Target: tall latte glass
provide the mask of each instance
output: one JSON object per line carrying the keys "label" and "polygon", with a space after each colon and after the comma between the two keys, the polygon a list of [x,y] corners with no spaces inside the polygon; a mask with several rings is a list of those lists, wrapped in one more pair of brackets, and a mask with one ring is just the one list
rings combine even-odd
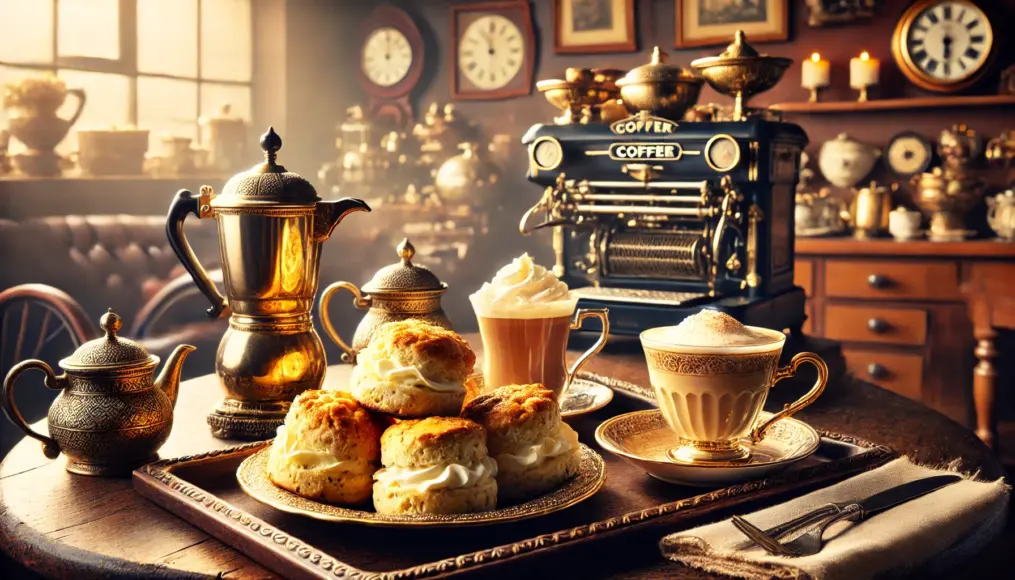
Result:
{"label": "tall latte glass", "polygon": [[[577,302],[565,284],[545,268],[535,264],[526,253],[498,271],[492,280],[470,296],[477,318],[483,344],[483,375],[484,391],[510,384],[541,383],[562,398],[582,365],[602,349],[608,335],[609,327],[606,309],[575,309]],[[582,322],[589,317],[600,319],[602,332],[597,342],[569,368],[566,363],[566,349],[570,331],[581,327]]]}
{"label": "tall latte glass", "polygon": [[[814,353],[806,352],[795,355],[788,366],[780,368],[778,364],[786,338],[782,332],[744,325],[724,313],[706,310],[685,319],[680,325],[647,329],[640,336],[647,362],[650,380],[655,392],[660,410],[669,426],[682,441],[679,447],[669,450],[668,455],[673,462],[697,465],[724,465],[749,460],[750,451],[744,440],[760,442],[773,424],[792,415],[812,403],[823,391],[827,382],[828,370],[823,360]],[[808,393],[763,423],[757,422],[771,387],[780,380],[794,376],[802,363],[812,363],[818,369],[818,379]]]}

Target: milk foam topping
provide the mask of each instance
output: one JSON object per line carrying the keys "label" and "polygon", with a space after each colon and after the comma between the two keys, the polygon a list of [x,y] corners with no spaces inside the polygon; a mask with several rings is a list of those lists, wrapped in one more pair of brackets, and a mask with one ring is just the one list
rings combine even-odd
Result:
{"label": "milk foam topping", "polygon": [[687,317],[678,325],[661,329],[652,336],[653,340],[682,345],[709,347],[732,347],[759,346],[774,343],[773,334],[748,327],[726,313],[714,310],[706,309]]}
{"label": "milk foam topping", "polygon": [[484,283],[480,289],[469,297],[477,314],[484,317],[526,319],[571,316],[578,299],[571,297],[568,287],[544,267],[534,263],[527,252],[499,270],[490,282]]}

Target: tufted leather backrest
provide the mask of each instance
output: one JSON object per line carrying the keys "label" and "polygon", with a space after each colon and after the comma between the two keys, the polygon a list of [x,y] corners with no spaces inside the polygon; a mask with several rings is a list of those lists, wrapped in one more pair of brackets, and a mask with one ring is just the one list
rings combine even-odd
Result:
{"label": "tufted leather backrest", "polygon": [[[0,221],[0,253],[6,260],[0,275],[0,285],[5,288],[24,283],[45,283],[64,290],[80,302],[88,313],[101,312],[110,307],[117,309],[128,324],[150,295],[164,282],[184,272],[165,236],[165,216],[101,215],[38,217],[21,222]],[[195,252],[208,270],[219,266],[219,258],[214,223],[189,220],[186,230]]]}

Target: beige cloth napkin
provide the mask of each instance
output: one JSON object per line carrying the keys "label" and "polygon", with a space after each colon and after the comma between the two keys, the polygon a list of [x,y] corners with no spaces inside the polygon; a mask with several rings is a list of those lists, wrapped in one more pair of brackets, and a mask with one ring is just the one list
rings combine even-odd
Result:
{"label": "beige cloth napkin", "polygon": [[[659,544],[664,556],[694,568],[751,580],[777,578],[828,580],[860,580],[885,574],[911,572],[946,550],[960,551],[964,543],[971,551],[980,548],[1005,525],[1010,488],[1003,480],[983,482],[968,478],[873,516],[859,523],[842,522],[835,524],[825,532],[825,547],[817,555],[794,558],[771,555],[749,541],[728,519],[664,537]],[[767,529],[829,503],[862,499],[896,485],[947,472],[914,465],[906,458],[900,458],[881,467],[784,503],[746,515],[746,520],[762,529]]]}

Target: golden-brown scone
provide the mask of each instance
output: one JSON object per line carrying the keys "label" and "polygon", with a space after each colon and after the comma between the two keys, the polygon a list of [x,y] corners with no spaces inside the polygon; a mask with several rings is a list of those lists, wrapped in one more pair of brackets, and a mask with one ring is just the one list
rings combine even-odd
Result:
{"label": "golden-brown scone", "polygon": [[409,319],[380,326],[368,345],[357,354],[357,365],[353,371],[349,389],[360,403],[374,410],[401,418],[415,418],[435,415],[458,416],[465,398],[466,389],[464,383],[473,370],[476,356],[463,338],[454,332],[419,320]]}
{"label": "golden-brown scone", "polygon": [[497,463],[488,456],[485,442],[486,434],[481,426],[467,419],[455,417],[430,417],[425,419],[400,421],[386,430],[381,438],[381,452],[383,467],[374,474],[373,498],[375,510],[386,514],[459,513],[495,509],[497,499]]}
{"label": "golden-brown scone", "polygon": [[474,421],[457,417],[430,417],[419,420],[407,420],[399,422],[385,430],[381,438],[381,461],[384,466],[425,467],[439,464],[456,463],[473,463],[488,456],[486,441],[487,435],[483,428]]}
{"label": "golden-brown scone", "polygon": [[502,504],[523,501],[550,491],[577,473],[580,462],[580,449],[577,433],[561,420],[556,395],[539,384],[503,386],[470,401],[463,410],[463,416],[475,420],[487,429],[489,453],[498,463],[498,499]]}
{"label": "golden-brown scone", "polygon": [[521,446],[535,444],[554,433],[560,421],[560,411],[555,394],[538,383],[534,384],[504,386],[479,396],[469,401],[462,410],[462,416],[481,424],[487,430],[487,445],[491,456],[517,449]]}
{"label": "golden-brown scone", "polygon": [[335,390],[310,390],[300,394],[294,401],[270,449],[267,466],[268,477],[278,486],[308,498],[335,504],[358,504],[370,498],[373,474],[379,466],[381,423],[348,393]]}

